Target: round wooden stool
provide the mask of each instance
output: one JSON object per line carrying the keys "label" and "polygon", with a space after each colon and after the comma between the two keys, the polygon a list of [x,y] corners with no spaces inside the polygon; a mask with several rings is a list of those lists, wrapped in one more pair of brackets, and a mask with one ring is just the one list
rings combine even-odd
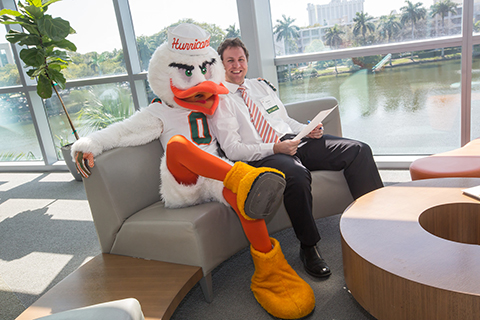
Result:
{"label": "round wooden stool", "polygon": [[410,166],[410,173],[412,180],[417,180],[435,178],[458,177],[480,177],[480,139],[477,139],[470,142],[461,148],[415,160]]}
{"label": "round wooden stool", "polygon": [[379,320],[392,320],[433,319],[438,320],[479,319],[480,311],[480,278],[478,270],[480,263],[480,201],[463,194],[462,189],[480,185],[480,178],[445,178],[443,179],[431,179],[409,182],[378,189],[359,198],[343,213],[340,224],[345,281],[354,298],[370,313]]}

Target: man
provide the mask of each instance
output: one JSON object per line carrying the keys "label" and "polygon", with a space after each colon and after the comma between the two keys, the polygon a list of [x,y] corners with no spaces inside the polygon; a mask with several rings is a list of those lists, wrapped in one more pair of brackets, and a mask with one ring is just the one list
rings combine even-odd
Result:
{"label": "man", "polygon": [[286,175],[287,184],[284,193],[284,203],[297,237],[300,241],[300,257],[308,274],[317,277],[325,277],[330,275],[331,271],[316,246],[320,238],[312,213],[311,170],[344,170],[344,174],[354,199],[383,186],[369,146],[358,141],[328,135],[324,135],[322,123],[308,134],[306,139],[298,140],[278,139],[286,134],[299,132],[306,126],[288,117],[284,106],[269,83],[261,79],[245,79],[248,68],[248,50],[239,38],[225,40],[217,49],[225,68],[225,85],[231,92],[222,101],[213,118],[213,129],[222,149],[228,158],[235,161],[243,161],[255,167],[264,166],[278,169]]}

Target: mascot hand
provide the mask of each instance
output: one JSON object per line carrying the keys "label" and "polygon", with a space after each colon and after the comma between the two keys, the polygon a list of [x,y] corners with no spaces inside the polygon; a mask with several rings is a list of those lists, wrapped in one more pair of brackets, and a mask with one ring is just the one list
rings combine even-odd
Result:
{"label": "mascot hand", "polygon": [[91,174],[90,168],[94,167],[94,158],[92,153],[87,153],[77,152],[75,155],[75,165],[78,172],[80,174],[85,178],[88,178]]}

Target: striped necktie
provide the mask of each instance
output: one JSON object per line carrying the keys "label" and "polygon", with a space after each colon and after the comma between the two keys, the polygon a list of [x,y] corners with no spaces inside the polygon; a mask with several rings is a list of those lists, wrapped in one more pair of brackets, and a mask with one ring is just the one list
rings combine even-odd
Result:
{"label": "striped necktie", "polygon": [[279,140],[277,135],[273,128],[269,124],[265,119],[259,109],[248,95],[245,88],[242,84],[238,89],[241,93],[244,100],[249,110],[251,120],[255,127],[257,131],[260,135],[265,143],[275,143]]}

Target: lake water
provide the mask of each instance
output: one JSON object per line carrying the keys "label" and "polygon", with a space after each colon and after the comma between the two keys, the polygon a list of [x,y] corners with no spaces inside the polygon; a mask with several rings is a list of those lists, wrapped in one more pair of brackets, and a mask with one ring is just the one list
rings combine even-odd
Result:
{"label": "lake water", "polygon": [[[368,73],[366,69],[351,73],[299,80],[280,84],[280,96],[285,103],[329,96],[333,96],[338,99],[341,116],[343,136],[368,142],[376,155],[415,154],[432,154],[460,147],[460,60],[445,61],[401,66],[386,69],[377,73]],[[472,119],[473,137],[478,137],[480,133],[477,124],[480,120],[480,98],[476,86],[472,84]],[[474,70],[472,83],[477,84],[480,77],[478,70]]]}

